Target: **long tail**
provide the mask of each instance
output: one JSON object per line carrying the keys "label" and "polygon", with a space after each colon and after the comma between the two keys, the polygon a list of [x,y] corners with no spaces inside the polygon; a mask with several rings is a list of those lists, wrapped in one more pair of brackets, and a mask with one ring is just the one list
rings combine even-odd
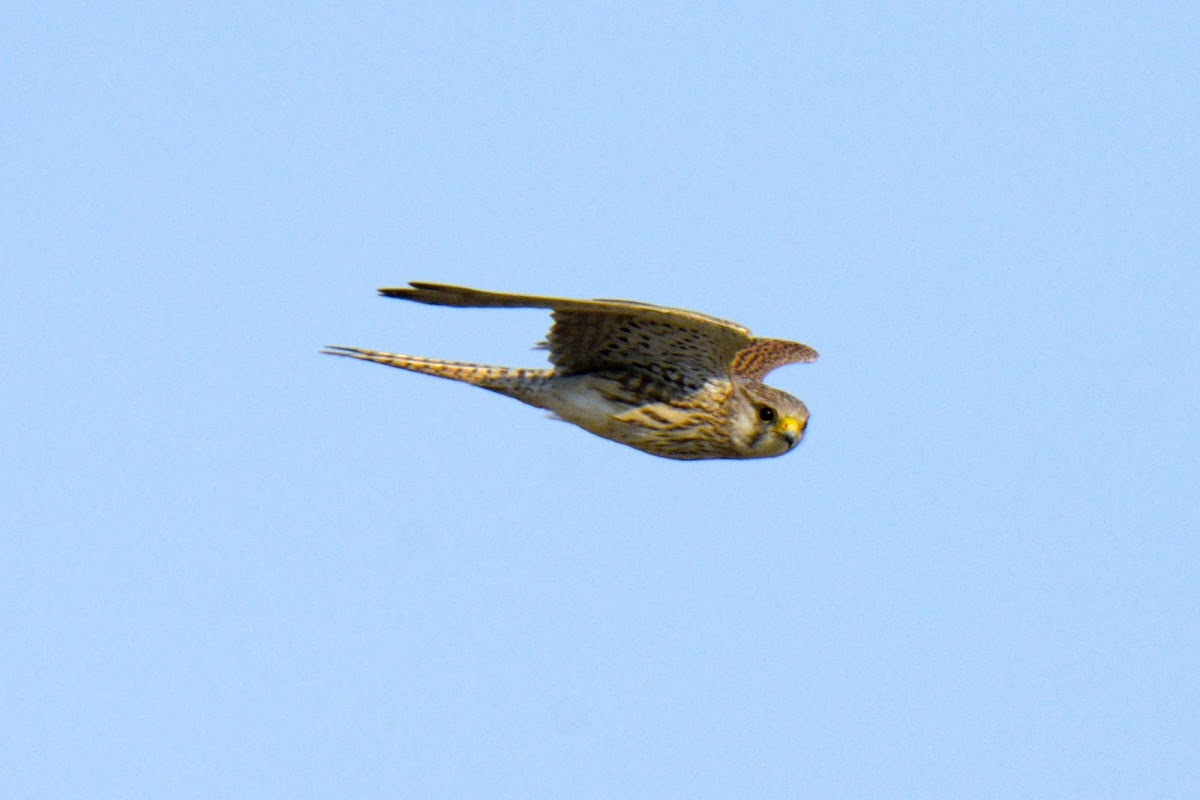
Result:
{"label": "long tail", "polygon": [[503,367],[442,360],[342,346],[327,346],[321,353],[367,361],[474,385],[512,397],[537,407],[544,407],[539,400],[553,374],[553,370]]}

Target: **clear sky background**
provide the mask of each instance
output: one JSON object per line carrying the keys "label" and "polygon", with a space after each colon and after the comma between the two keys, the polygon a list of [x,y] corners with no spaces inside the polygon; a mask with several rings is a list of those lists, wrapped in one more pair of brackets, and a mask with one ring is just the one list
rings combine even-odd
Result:
{"label": "clear sky background", "polygon": [[[1200,797],[1200,362],[1200,15],[1195,4],[696,4],[638,9],[607,4],[354,6],[29,4],[2,12],[2,339],[0,794],[9,797],[753,798]],[[690,463],[663,461],[588,435],[509,399],[446,381],[317,355],[327,342],[479,362],[539,366],[543,312],[430,308],[375,297],[375,288],[414,279],[577,297],[624,297],[706,311],[819,349],[821,361],[777,371],[770,382],[806,400],[813,417],[803,446],[779,460]]]}

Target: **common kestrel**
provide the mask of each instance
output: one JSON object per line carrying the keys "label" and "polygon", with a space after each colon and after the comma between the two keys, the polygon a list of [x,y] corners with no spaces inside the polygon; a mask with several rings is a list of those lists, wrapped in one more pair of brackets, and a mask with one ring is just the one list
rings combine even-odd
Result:
{"label": "common kestrel", "polygon": [[432,283],[412,282],[409,287],[379,289],[381,295],[436,305],[468,307],[551,308],[554,322],[542,348],[547,349],[553,369],[533,369],[471,364],[331,345],[323,353],[358,359],[472,384],[522,401],[592,433],[654,455],[675,459],[752,458],[779,456],[793,449],[803,437],[809,415],[803,401],[760,382],[770,371],[785,364],[816,361],[818,354],[811,347],[795,342],[753,337],[744,326],[699,313],[626,300],[581,300],[499,293]]}

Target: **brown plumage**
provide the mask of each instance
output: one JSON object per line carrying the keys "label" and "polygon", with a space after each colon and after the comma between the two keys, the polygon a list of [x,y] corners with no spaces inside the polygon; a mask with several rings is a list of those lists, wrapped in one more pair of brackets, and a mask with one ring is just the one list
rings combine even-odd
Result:
{"label": "brown plumage", "polygon": [[583,300],[498,293],[432,283],[414,282],[407,287],[379,289],[381,295],[436,305],[467,307],[551,308],[554,322],[543,346],[547,350],[553,369],[526,369],[470,364],[330,345],[323,353],[359,359],[476,385],[546,410],[593,433],[652,454],[674,459],[749,458],[782,455],[800,442],[809,416],[803,402],[760,381],[772,370],[785,364],[816,361],[817,353],[803,343],[753,337],[744,326],[695,312],[623,300]]}

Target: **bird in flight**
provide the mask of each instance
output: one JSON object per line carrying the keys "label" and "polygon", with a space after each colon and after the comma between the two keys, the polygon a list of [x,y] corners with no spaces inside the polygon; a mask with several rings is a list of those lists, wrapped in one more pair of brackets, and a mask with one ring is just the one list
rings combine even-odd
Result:
{"label": "bird in flight", "polygon": [[541,348],[548,350],[551,370],[481,365],[332,345],[322,353],[368,361],[479,386],[545,410],[596,435],[657,456],[684,460],[776,457],[792,450],[803,437],[810,413],[798,398],[761,383],[770,371],[785,364],[816,361],[817,351],[797,342],[755,337],[743,326],[700,313],[625,300],[582,300],[500,293],[434,283],[412,282],[408,287],[379,289],[380,295],[435,305],[477,308],[543,308],[552,310],[553,325]]}

